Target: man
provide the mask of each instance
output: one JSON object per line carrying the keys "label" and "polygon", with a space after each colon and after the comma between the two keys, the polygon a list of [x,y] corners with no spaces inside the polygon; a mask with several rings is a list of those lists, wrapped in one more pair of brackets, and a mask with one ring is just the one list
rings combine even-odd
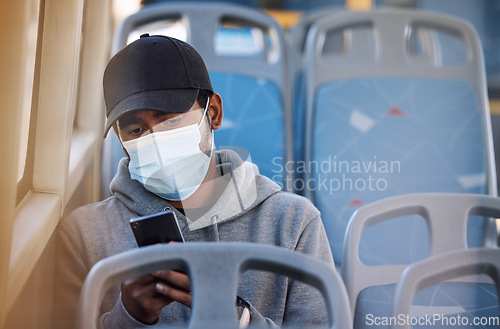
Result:
{"label": "man", "polygon": [[[142,35],[140,39],[127,46],[111,59],[104,74],[104,91],[107,110],[106,134],[112,126],[128,156],[120,162],[117,174],[110,185],[113,196],[101,202],[79,208],[61,222],[58,231],[58,252],[56,304],[56,328],[71,328],[76,306],[74,301],[90,268],[101,259],[137,247],[129,223],[130,218],[157,213],[168,207],[176,212],[185,241],[243,241],[279,246],[311,255],[334,265],[319,213],[309,201],[301,197],[281,191],[277,184],[259,174],[256,166],[244,161],[232,150],[215,151],[213,131],[221,127],[223,114],[221,97],[213,91],[202,57],[188,44],[170,37]],[[105,328],[132,328],[167,327],[187,322],[192,299],[188,275],[173,271],[160,271],[143,277],[131,279],[107,294],[102,307],[101,326]],[[249,311],[251,324],[274,328],[284,323],[301,324],[309,328],[327,323],[326,311],[320,293],[308,286],[277,275],[251,271],[244,274],[237,294]]]}

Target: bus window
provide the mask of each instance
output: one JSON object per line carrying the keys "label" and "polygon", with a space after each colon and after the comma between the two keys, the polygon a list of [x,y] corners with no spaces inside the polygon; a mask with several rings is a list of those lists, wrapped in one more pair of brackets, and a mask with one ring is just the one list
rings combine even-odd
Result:
{"label": "bus window", "polygon": [[17,202],[18,204],[31,188],[32,174],[34,126],[29,122],[33,122],[36,109],[36,104],[33,100],[37,99],[37,85],[39,74],[38,69],[35,67],[39,65],[39,54],[37,53],[39,22],[39,5],[32,5],[27,18],[26,27],[28,33],[24,34],[24,51],[22,55],[23,69],[20,88],[23,95],[19,111],[21,112],[19,125],[18,154],[17,183]]}

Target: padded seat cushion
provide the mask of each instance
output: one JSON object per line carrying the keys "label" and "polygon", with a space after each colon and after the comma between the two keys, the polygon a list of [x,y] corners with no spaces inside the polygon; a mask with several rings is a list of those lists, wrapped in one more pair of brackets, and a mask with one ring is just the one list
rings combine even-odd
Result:
{"label": "padded seat cushion", "polygon": [[283,106],[280,90],[276,84],[269,80],[250,77],[237,74],[221,73],[211,73],[210,76],[214,91],[220,94],[223,100],[223,108],[224,114],[222,126],[215,134],[215,142],[218,147],[229,146],[236,146],[246,148],[250,153],[251,161],[259,167],[260,173],[272,179],[279,184],[283,183],[284,175],[282,171],[285,153],[285,136]]}
{"label": "padded seat cushion", "polygon": [[[474,87],[465,81],[412,78],[362,78],[325,83],[318,89],[314,117],[313,148],[312,152],[315,165],[311,168],[315,191],[315,203],[320,210],[331,245],[336,263],[341,264],[344,235],[350,217],[359,206],[391,196],[412,193],[426,192],[485,193],[486,187],[485,149],[481,111]],[[422,243],[421,239],[404,237],[398,243]],[[391,239],[399,239],[397,232],[392,232]],[[474,240],[481,241],[483,236],[474,236]],[[482,221],[475,221],[477,225],[482,226]],[[410,247],[400,250],[414,250]],[[413,224],[409,222],[409,231]],[[411,262],[411,256],[406,257]]]}
{"label": "padded seat cushion", "polygon": [[[461,328],[498,328],[498,324],[493,323],[485,324],[489,317],[496,317],[497,322],[500,318],[496,289],[493,284],[477,283],[446,282],[426,288],[418,292],[414,299],[411,314],[403,314],[396,321],[410,321],[416,324],[410,328],[444,328],[448,329]],[[381,329],[390,327],[382,324],[392,315],[391,310],[395,289],[395,285],[388,285],[367,288],[359,294],[354,323],[354,329],[375,328]],[[483,325],[474,326],[473,322],[475,317],[483,321]],[[407,316],[412,318],[407,320]]]}

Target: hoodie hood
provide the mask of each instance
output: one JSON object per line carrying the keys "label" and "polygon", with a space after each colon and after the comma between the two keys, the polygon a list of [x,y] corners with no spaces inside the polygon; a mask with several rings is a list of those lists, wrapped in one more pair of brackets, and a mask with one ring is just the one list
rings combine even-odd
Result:
{"label": "hoodie hood", "polygon": [[[188,209],[184,209],[185,215],[177,211],[176,212],[182,230],[188,228],[192,231],[228,221],[238,217],[251,210],[270,196],[280,191],[280,187],[268,178],[259,174],[257,166],[247,161],[243,161],[237,153],[232,150],[225,149],[216,151],[217,167],[224,175],[216,179],[226,179],[227,184],[219,199],[210,207],[205,209],[203,214],[199,216],[200,210],[196,210],[198,216],[193,216],[193,212]],[[148,191],[137,181],[131,179],[128,168],[129,158],[122,158],[119,164],[117,172],[110,185],[111,192],[116,197],[130,210],[140,216],[147,215],[162,211],[167,207],[175,208],[166,200]]]}

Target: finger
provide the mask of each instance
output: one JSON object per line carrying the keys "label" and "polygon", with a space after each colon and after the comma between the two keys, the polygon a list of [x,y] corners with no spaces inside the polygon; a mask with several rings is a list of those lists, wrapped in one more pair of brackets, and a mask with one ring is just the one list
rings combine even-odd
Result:
{"label": "finger", "polygon": [[158,271],[153,273],[152,275],[158,278],[174,285],[186,291],[186,292],[190,292],[191,291],[190,287],[190,283],[189,276],[186,274],[171,270],[165,270],[163,271]]}
{"label": "finger", "polygon": [[158,293],[156,289],[156,285],[159,281],[156,279],[146,284],[140,284],[134,283],[128,284],[123,282],[121,288],[123,298],[127,300],[133,299],[137,303],[141,304],[152,302],[154,299],[154,303],[159,303],[156,305],[165,304],[164,306],[172,301],[167,298],[162,294]]}
{"label": "finger", "polygon": [[124,281],[125,284],[129,285],[133,284],[134,285],[146,285],[156,281],[156,277],[153,275],[150,274],[146,275],[134,278]]}
{"label": "finger", "polygon": [[151,275],[146,275],[128,280],[127,280],[121,283],[121,287],[122,291],[135,290],[140,288],[141,287],[145,287],[152,284],[154,285],[158,279],[155,276]]}
{"label": "finger", "polygon": [[[153,277],[153,280],[139,278],[135,280],[130,280],[127,282],[122,284],[122,301],[125,308],[130,315],[136,319],[144,323],[151,324],[155,322],[164,307],[172,302],[174,300],[162,294],[157,291],[156,288],[157,279]],[[143,281],[149,282],[146,284],[140,284],[137,282],[145,282]]]}
{"label": "finger", "polygon": [[165,297],[169,299],[171,299],[183,304],[189,307],[191,307],[192,303],[192,296],[188,292],[181,290],[176,289],[166,284],[162,283],[157,283],[156,286],[156,290]]}

